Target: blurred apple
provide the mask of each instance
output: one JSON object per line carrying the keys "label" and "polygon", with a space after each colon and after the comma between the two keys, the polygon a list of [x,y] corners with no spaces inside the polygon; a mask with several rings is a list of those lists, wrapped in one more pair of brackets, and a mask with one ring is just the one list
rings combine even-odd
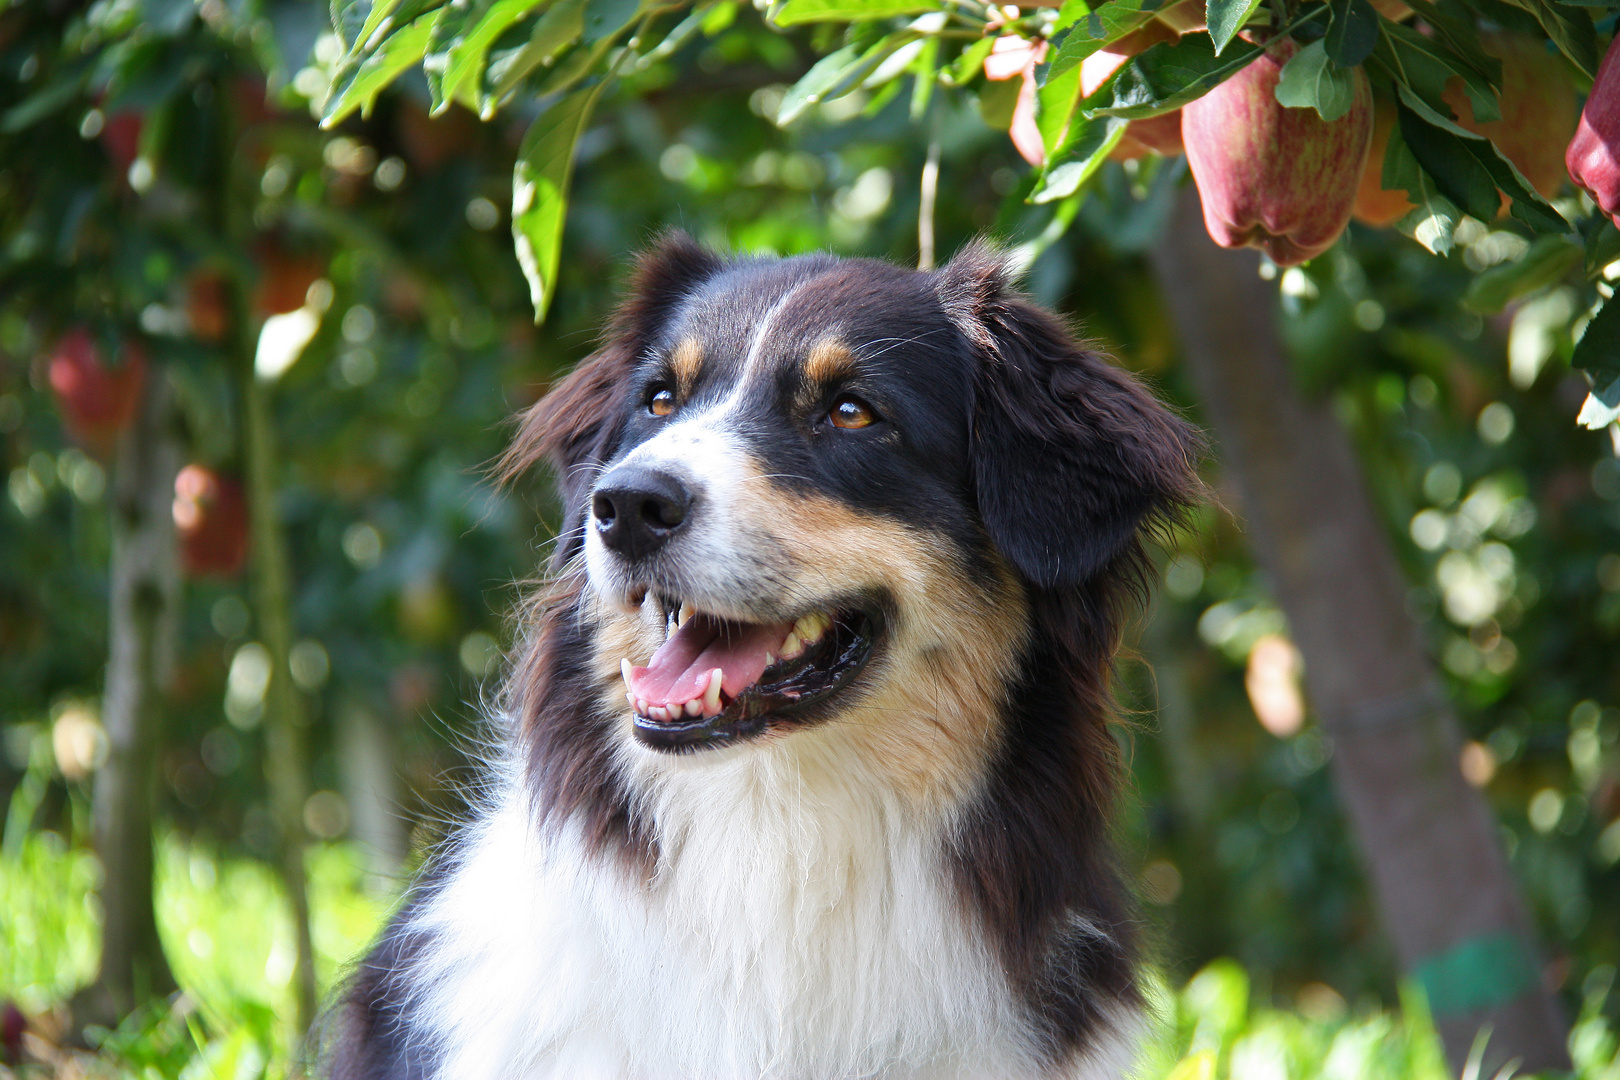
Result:
{"label": "blurred apple", "polygon": [[1414,208],[1404,190],[1385,190],[1382,181],[1383,167],[1390,137],[1398,116],[1398,111],[1393,101],[1379,97],[1375,100],[1373,132],[1371,143],[1352,212],[1356,220],[1375,227],[1386,227],[1399,220]]}
{"label": "blurred apple", "polygon": [[182,566],[188,575],[230,577],[238,573],[244,564],[248,546],[248,513],[242,485],[233,478],[222,476],[204,465],[190,464],[181,469],[176,478],[172,513],[179,538]]}
{"label": "blurred apple", "polygon": [[74,439],[102,458],[110,456],[119,435],[129,425],[137,411],[146,373],[146,360],[143,350],[134,341],[126,341],[121,348],[123,362],[115,368],[108,367],[103,361],[94,339],[87,329],[77,328],[60,337],[49,363],[48,378],[59,405],[65,427]]}
{"label": "blurred apple", "polygon": [[260,278],[254,292],[254,308],[261,317],[288,313],[304,306],[309,289],[326,271],[326,261],[317,255],[290,252],[275,238],[266,238],[256,245],[255,256]]}
{"label": "blurred apple", "polygon": [[1566,177],[1564,153],[1577,125],[1577,100],[1572,76],[1562,56],[1549,49],[1543,38],[1507,32],[1481,32],[1480,41],[1486,52],[1502,60],[1503,79],[1498,101],[1502,119],[1486,123],[1477,122],[1461,80],[1453,77],[1444,89],[1443,98],[1456,114],[1459,126],[1490,138],[1537,192],[1548,199],[1557,194]]}
{"label": "blurred apple", "polygon": [[215,344],[223,340],[230,327],[229,297],[228,286],[225,276],[217,270],[202,270],[192,274],[187,281],[187,316],[194,336],[204,342]]}
{"label": "blurred apple", "polygon": [[1223,247],[1253,246],[1264,251],[1280,266],[1297,265],[1327,250],[1348,224],[1367,155],[1373,127],[1372,93],[1366,75],[1360,68],[1353,69],[1354,97],[1349,111],[1332,122],[1323,121],[1313,107],[1289,108],[1277,103],[1275,92],[1283,66],[1300,48],[1292,38],[1274,38],[1259,57],[1209,93],[1184,107],[1182,128],[1188,159],[1202,202],[1206,226],[1212,238]]}
{"label": "blurred apple", "polygon": [[1620,224],[1620,37],[1610,46],[1600,66],[1579,120],[1577,129],[1566,150],[1565,163],[1569,175],[1576,185],[1587,192],[1602,211]]}
{"label": "blurred apple", "polygon": [[104,119],[100,137],[101,144],[121,180],[126,180],[129,169],[138,156],[140,139],[144,122],[142,114],[138,110],[124,109],[107,114]]}

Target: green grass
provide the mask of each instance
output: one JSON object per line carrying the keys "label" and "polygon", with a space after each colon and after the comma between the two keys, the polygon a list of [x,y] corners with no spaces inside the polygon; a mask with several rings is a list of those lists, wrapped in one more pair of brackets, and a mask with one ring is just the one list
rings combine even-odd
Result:
{"label": "green grass", "polygon": [[[255,861],[225,858],[204,845],[165,835],[158,844],[157,911],[164,944],[184,993],[133,1016],[116,1031],[98,1033],[99,1052],[93,1055],[33,1046],[58,1055],[55,1063],[22,1066],[17,1077],[81,1076],[91,1080],[272,1080],[296,1074],[295,1042],[291,1028],[293,932],[290,909],[270,868]],[[1177,991],[1159,983],[1154,992],[1163,1022],[1143,1052],[1138,1080],[1448,1080],[1437,1040],[1420,996],[1406,995],[1401,1009],[1349,1014],[1341,1008],[1315,1009],[1312,1016],[1259,1003],[1241,966],[1226,960],[1211,963]],[[0,856],[0,998],[11,998],[48,1034],[52,1011],[94,972],[98,927],[93,891],[99,870],[93,856],[45,831],[14,837]],[[311,849],[308,862],[319,982],[327,991],[379,926],[394,898],[368,891],[360,854],[352,845],[332,844]],[[1620,1080],[1615,1032],[1600,1010],[1609,987],[1599,985],[1570,1036],[1578,1080]]]}

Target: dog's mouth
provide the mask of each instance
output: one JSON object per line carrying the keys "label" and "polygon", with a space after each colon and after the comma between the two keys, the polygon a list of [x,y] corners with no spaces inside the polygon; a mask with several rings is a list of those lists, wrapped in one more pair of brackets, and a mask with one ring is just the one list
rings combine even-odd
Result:
{"label": "dog's mouth", "polygon": [[880,621],[874,613],[860,608],[813,611],[791,622],[753,623],[731,620],[693,610],[689,604],[667,604],[667,638],[643,668],[622,660],[622,673],[638,739],[651,748],[674,751],[716,747],[763,733],[773,719],[796,717],[846,687],[872,655]]}

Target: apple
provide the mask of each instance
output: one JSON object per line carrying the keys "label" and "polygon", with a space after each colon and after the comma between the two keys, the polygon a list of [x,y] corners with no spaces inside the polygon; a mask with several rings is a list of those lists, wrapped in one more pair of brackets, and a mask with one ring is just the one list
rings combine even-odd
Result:
{"label": "apple", "polygon": [[107,114],[104,118],[100,136],[102,146],[122,181],[126,178],[130,168],[138,156],[140,139],[144,122],[142,114],[138,110],[124,109]]}
{"label": "apple", "polygon": [[266,238],[256,245],[255,254],[260,279],[254,292],[254,308],[261,317],[289,313],[304,306],[309,287],[324,275],[326,268],[325,260],[316,255],[290,252],[273,238]]}
{"label": "apple", "polygon": [[1601,211],[1620,225],[1620,37],[1610,46],[1601,63],[1579,120],[1577,129],[1566,150],[1565,164],[1572,181],[1591,196]]}
{"label": "apple", "polygon": [[1354,96],[1350,111],[1332,122],[1323,121],[1313,107],[1292,108],[1279,105],[1274,94],[1283,67],[1300,47],[1289,37],[1272,39],[1258,58],[1204,96],[1183,107],[1182,132],[1189,164],[1202,202],[1206,226],[1212,238],[1223,247],[1253,246],[1265,251],[1278,265],[1289,266],[1305,262],[1329,248],[1348,224],[1372,136],[1373,104],[1369,82],[1360,67],[1353,70]]}
{"label": "apple", "polygon": [[1382,181],[1383,166],[1390,136],[1398,117],[1398,111],[1392,99],[1377,98],[1375,102],[1372,140],[1357,192],[1352,212],[1355,219],[1373,227],[1386,227],[1399,220],[1414,208],[1404,190],[1385,190]]}
{"label": "apple", "polygon": [[182,566],[188,575],[231,577],[239,572],[245,561],[248,545],[248,513],[242,485],[238,480],[220,474],[205,466],[193,463],[182,468],[176,476],[172,513],[179,539]]}
{"label": "apple", "polygon": [[1572,76],[1564,60],[1539,37],[1503,32],[1480,32],[1480,42],[1487,53],[1502,59],[1503,79],[1499,97],[1500,120],[1483,123],[1477,121],[1461,80],[1455,77],[1444,87],[1443,98],[1456,114],[1458,126],[1490,138],[1537,192],[1548,199],[1556,195],[1565,180],[1564,152],[1577,126],[1576,94]]}
{"label": "apple", "polygon": [[122,343],[122,364],[112,369],[104,363],[91,332],[81,327],[64,334],[58,341],[48,367],[48,380],[58,401],[66,429],[74,439],[103,459],[111,454],[120,433],[129,426],[138,408],[147,368],[144,352],[133,340]]}
{"label": "apple", "polygon": [[215,345],[225,339],[230,324],[228,283],[224,275],[216,270],[202,270],[191,275],[187,281],[186,309],[192,332],[196,339]]}

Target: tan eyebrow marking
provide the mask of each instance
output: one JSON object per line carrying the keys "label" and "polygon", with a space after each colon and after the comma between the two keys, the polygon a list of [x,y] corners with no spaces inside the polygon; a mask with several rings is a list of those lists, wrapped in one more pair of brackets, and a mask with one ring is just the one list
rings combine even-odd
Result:
{"label": "tan eyebrow marking", "polygon": [[695,338],[685,338],[677,344],[670,356],[670,364],[683,396],[690,391],[695,384],[703,362],[703,354],[701,346]]}
{"label": "tan eyebrow marking", "polygon": [[835,383],[854,374],[856,358],[850,348],[837,338],[827,337],[817,342],[808,353],[803,368],[806,379],[813,383],[824,385]]}

